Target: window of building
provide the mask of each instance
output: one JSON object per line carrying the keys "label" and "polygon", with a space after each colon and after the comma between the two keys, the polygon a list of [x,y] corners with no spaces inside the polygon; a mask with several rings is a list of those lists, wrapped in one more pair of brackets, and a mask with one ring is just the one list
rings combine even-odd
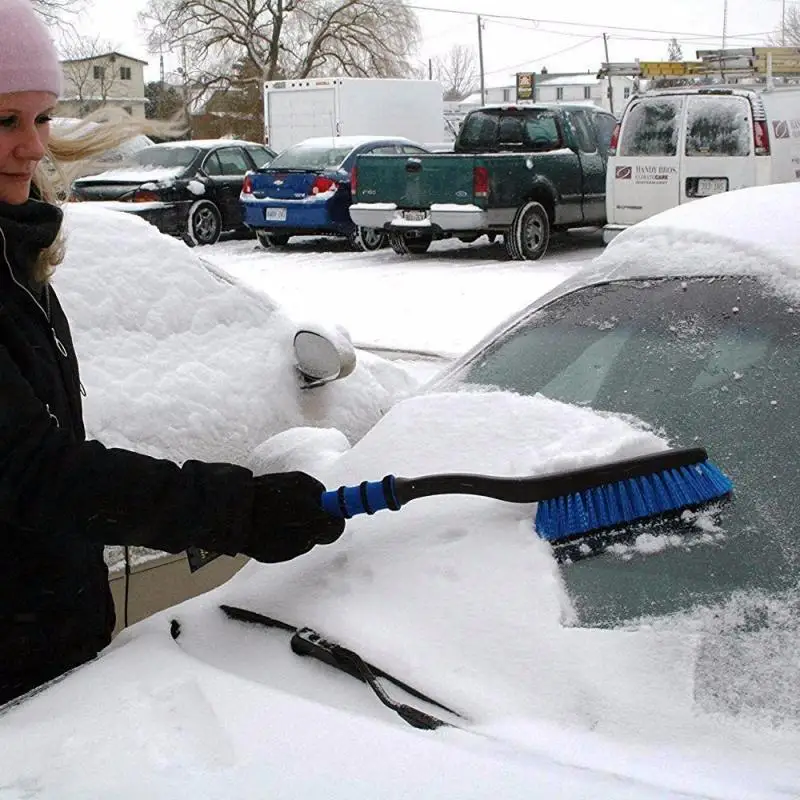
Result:
{"label": "window of building", "polygon": [[120,76],[121,80],[132,80],[132,72],[131,67],[125,66],[120,66]]}
{"label": "window of building", "polygon": [[509,102],[511,99],[511,90],[509,89],[503,89],[503,102]]}
{"label": "window of building", "polygon": [[624,87],[624,94],[623,96],[626,100],[630,98],[631,91],[630,87]]}
{"label": "window of building", "polygon": [[563,100],[564,98],[564,91],[563,87],[557,87],[556,92],[556,99],[559,100]]}
{"label": "window of building", "polygon": [[588,99],[587,100],[592,98],[592,88],[591,86],[588,86],[584,87],[584,99]]}
{"label": "window of building", "polygon": [[105,66],[93,65],[93,78],[96,80],[103,80],[105,77]]}

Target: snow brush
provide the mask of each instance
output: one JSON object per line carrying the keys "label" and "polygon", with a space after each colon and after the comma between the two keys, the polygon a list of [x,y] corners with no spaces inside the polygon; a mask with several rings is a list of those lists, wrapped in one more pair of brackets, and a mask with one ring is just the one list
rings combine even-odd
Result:
{"label": "snow brush", "polygon": [[324,492],[321,497],[322,509],[334,516],[348,518],[358,514],[372,514],[383,509],[398,510],[414,499],[445,494],[476,495],[513,503],[538,503],[534,527],[539,536],[554,545],[625,526],[631,523],[672,515],[727,498],[734,489],[731,480],[709,461],[706,450],[698,447],[664,451],[659,453],[576,470],[531,477],[501,477],[466,474],[441,474],[407,479],[388,475],[381,480]]}

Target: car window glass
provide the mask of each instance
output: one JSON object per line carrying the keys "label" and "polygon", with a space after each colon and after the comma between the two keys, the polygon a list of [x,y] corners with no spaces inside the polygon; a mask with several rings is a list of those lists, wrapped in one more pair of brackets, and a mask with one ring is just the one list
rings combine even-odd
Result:
{"label": "car window glass", "polygon": [[409,145],[402,145],[399,149],[405,154],[415,155],[424,154],[429,152],[422,148]]}
{"label": "car window glass", "polygon": [[635,156],[644,157],[675,156],[677,151],[684,97],[652,97],[643,99],[631,106],[625,115],[621,130],[620,156]]}
{"label": "car window glass", "polygon": [[238,147],[228,147],[217,150],[217,152],[223,175],[243,175],[251,168],[242,149]]}
{"label": "car window glass", "polygon": [[219,176],[224,174],[220,163],[216,153],[213,152],[208,155],[203,163],[203,169],[209,176]]}
{"label": "car window glass", "polygon": [[278,154],[270,165],[270,169],[292,169],[313,171],[338,168],[346,159],[353,150],[352,145],[337,145],[333,139],[330,144],[322,144],[316,143],[295,145]]}
{"label": "car window glass", "polygon": [[273,157],[265,148],[252,146],[245,148],[253,160],[257,168],[262,168],[271,161]]}
{"label": "car window glass", "polygon": [[606,114],[596,114],[594,120],[598,145],[604,153],[609,149],[612,137],[617,121],[614,117]]}
{"label": "car window glass", "polygon": [[485,148],[489,149],[495,146],[497,136],[498,118],[498,113],[493,111],[477,111],[470,114],[465,118],[459,137],[459,145],[464,148],[471,149]]}
{"label": "car window glass", "polygon": [[526,112],[524,116],[524,142],[526,146],[535,151],[544,151],[561,148],[562,144],[561,133],[554,113],[549,111],[535,110]]}
{"label": "car window glass", "polygon": [[524,136],[523,121],[515,114],[513,115],[503,115],[500,120],[498,127],[498,134],[497,138],[498,144],[513,145],[522,145]]}
{"label": "car window glass", "polygon": [[737,156],[741,157],[750,155],[753,132],[748,101],[741,97],[704,96],[689,98],[687,110],[687,128],[685,152],[687,156]]}
{"label": "car window glass", "polygon": [[394,145],[381,145],[383,146],[376,147],[366,152],[381,155],[392,155],[397,154],[397,147]]}
{"label": "car window glass", "polygon": [[573,126],[578,147],[581,152],[589,154],[597,152],[597,146],[592,128],[583,111],[573,111],[569,113],[569,118]]}
{"label": "car window glass", "polygon": [[[800,387],[800,329],[791,302],[767,292],[753,279],[725,278],[612,283],[580,290],[536,312],[462,368],[452,382],[495,387],[627,415],[667,437],[674,447],[705,445],[712,460],[730,474],[741,491],[730,508],[722,510],[719,520],[720,537],[698,547],[667,547],[657,553],[610,553],[576,562],[563,570],[582,625],[618,625],[646,614],[675,614],[702,603],[711,605],[728,600],[736,593],[776,593],[796,587],[800,568],[800,538],[796,534],[800,505],[800,423],[794,410]],[[765,480],[763,469],[766,464],[782,465]]]}
{"label": "car window glass", "polygon": [[170,145],[166,146],[157,146],[146,147],[131,155],[132,164],[148,167],[188,167],[198,154],[197,148]]}

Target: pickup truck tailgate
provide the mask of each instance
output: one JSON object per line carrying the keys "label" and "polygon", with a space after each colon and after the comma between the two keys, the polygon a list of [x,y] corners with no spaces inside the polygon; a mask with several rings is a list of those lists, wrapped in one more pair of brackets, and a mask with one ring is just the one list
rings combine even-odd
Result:
{"label": "pickup truck tailgate", "polygon": [[412,155],[364,155],[358,157],[356,165],[356,191],[354,199],[356,203],[394,203],[398,208],[417,209],[428,209],[434,204],[466,204],[475,202],[473,195],[475,158],[470,155],[436,154]]}

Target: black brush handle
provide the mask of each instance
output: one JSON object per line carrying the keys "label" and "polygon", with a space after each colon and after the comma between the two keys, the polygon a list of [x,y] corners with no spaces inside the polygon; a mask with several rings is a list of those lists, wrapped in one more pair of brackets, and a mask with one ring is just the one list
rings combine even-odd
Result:
{"label": "black brush handle", "polygon": [[322,508],[334,516],[348,518],[361,513],[371,514],[383,509],[398,510],[409,501],[423,497],[445,494],[464,494],[481,496],[514,503],[533,503],[556,498],[614,483],[705,462],[708,456],[704,448],[699,447],[664,451],[654,454],[571,471],[533,477],[500,477],[466,474],[440,474],[407,479],[390,475],[381,480],[324,492],[321,499]]}

